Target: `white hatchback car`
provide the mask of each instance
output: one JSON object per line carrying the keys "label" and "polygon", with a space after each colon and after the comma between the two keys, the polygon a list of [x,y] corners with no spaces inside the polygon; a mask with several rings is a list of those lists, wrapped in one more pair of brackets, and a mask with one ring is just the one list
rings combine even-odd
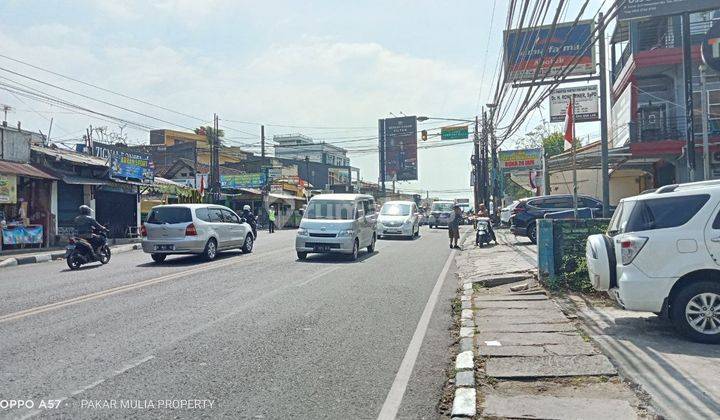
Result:
{"label": "white hatchback car", "polygon": [[419,236],[419,212],[416,203],[411,201],[388,201],[383,204],[377,219],[377,238],[396,236],[412,239],[413,238]]}
{"label": "white hatchback car", "polygon": [[249,225],[232,210],[224,206],[205,204],[173,204],[153,207],[141,229],[143,251],[150,254],[154,261],[160,263],[164,261],[169,254],[201,254],[208,260],[214,259],[219,251],[236,248],[240,248],[244,254],[252,252],[255,238]]}
{"label": "white hatchback car", "polygon": [[614,213],[606,235],[593,235],[588,238],[586,249],[587,264],[591,283],[595,289],[607,292],[626,310],[654,312],[668,316],[678,331],[692,340],[707,343],[720,343],[720,181],[707,181],[661,187],[653,192],[623,199]]}

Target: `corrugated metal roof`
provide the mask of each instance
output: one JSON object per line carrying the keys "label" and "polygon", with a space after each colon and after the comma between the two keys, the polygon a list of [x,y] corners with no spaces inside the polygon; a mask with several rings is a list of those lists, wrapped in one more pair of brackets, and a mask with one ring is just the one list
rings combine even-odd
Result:
{"label": "corrugated metal roof", "polygon": [[61,174],[61,178],[66,184],[87,185],[107,185],[111,183],[105,179],[84,177],[75,175]]}
{"label": "corrugated metal roof", "polygon": [[19,163],[0,160],[0,173],[16,175],[45,179],[58,179],[53,176],[33,165],[28,163]]}
{"label": "corrugated metal roof", "polygon": [[105,159],[68,150],[55,148],[51,148],[34,145],[30,147],[32,151],[38,153],[48,156],[53,159],[65,160],[77,164],[88,166],[98,166],[107,167],[109,166]]}

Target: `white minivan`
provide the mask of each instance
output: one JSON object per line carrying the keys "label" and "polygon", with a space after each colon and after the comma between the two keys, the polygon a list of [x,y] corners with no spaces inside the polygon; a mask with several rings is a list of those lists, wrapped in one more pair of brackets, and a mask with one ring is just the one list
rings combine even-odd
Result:
{"label": "white minivan", "polygon": [[304,260],[309,253],[337,253],[348,254],[352,261],[357,259],[359,249],[366,248],[370,253],[374,252],[377,237],[376,232],[377,216],[373,197],[369,195],[355,194],[321,194],[313,197],[309,202],[305,211],[296,236],[296,251],[299,259]]}

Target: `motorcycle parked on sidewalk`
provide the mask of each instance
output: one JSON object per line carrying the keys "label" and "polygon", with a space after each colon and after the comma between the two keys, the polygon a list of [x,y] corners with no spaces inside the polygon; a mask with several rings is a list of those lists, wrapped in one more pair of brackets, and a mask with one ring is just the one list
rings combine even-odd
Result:
{"label": "motorcycle parked on sidewalk", "polygon": [[99,262],[103,265],[107,264],[110,260],[111,256],[111,252],[107,242],[107,237],[105,232],[101,232],[98,236],[95,252],[93,254],[91,243],[85,239],[77,237],[71,237],[66,248],[65,258],[68,266],[71,270],[78,270],[82,265],[94,262]]}
{"label": "motorcycle parked on sidewalk", "polygon": [[490,226],[489,226],[491,222],[489,218],[483,217],[477,217],[475,221],[475,226],[476,232],[475,242],[476,246],[482,247],[486,244],[489,244],[491,240],[490,233]]}

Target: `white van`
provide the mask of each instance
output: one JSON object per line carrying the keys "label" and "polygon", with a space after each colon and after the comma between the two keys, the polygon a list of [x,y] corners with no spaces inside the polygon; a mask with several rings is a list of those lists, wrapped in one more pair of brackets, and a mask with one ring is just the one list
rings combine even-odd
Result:
{"label": "white van", "polygon": [[377,237],[376,232],[377,217],[374,199],[371,195],[351,194],[321,194],[313,197],[308,204],[296,235],[296,251],[299,259],[304,260],[308,253],[337,253],[348,254],[353,261],[357,259],[359,249],[366,247],[369,253],[373,253]]}

